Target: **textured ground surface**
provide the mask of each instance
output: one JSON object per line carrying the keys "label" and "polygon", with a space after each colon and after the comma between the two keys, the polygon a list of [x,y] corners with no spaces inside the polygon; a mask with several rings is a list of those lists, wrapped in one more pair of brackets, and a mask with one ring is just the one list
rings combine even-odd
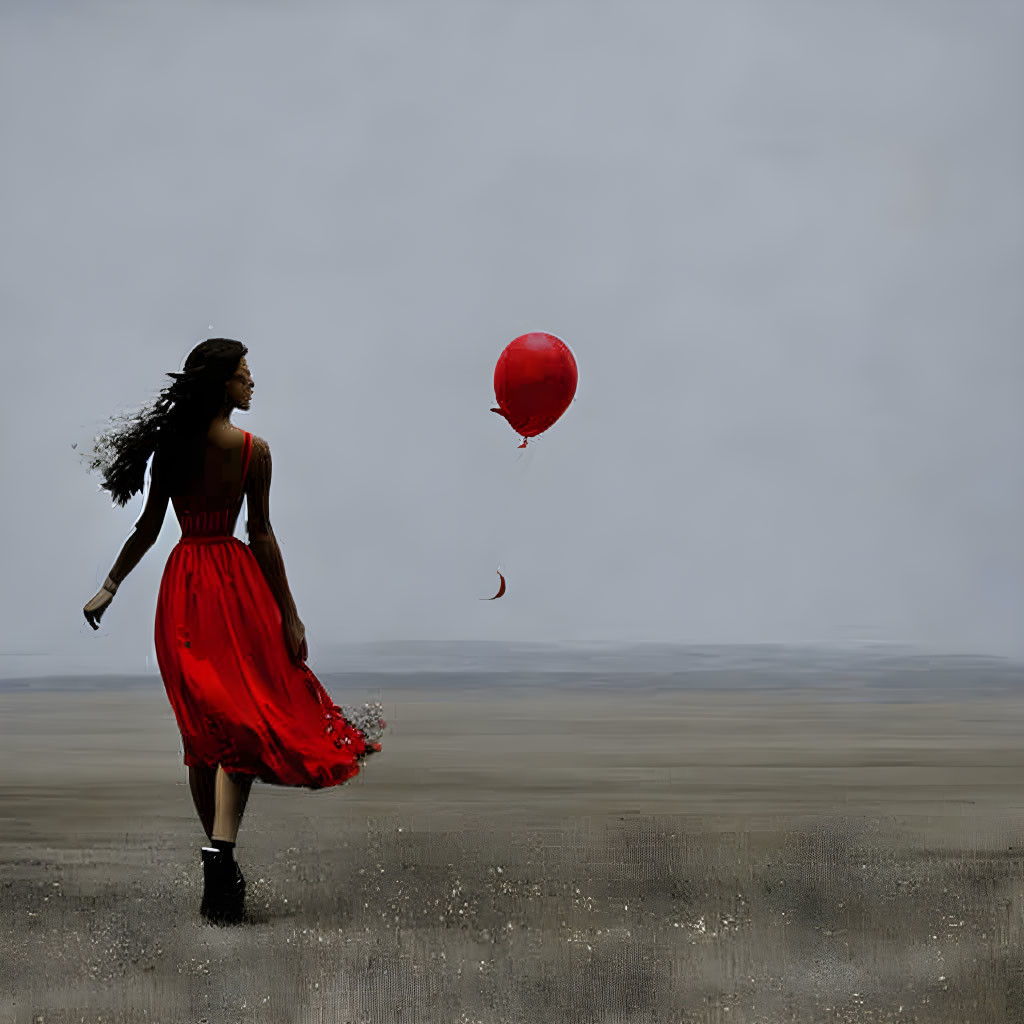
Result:
{"label": "textured ground surface", "polygon": [[940,701],[881,702],[832,690],[678,693],[642,684],[566,690],[532,686],[494,696],[481,689],[388,685],[355,693],[324,679],[338,702],[381,699],[388,722],[385,747],[358,779],[336,790],[316,793],[255,786],[239,839],[238,858],[250,884],[251,924],[233,929],[213,929],[199,921],[201,835],[178,754],[178,737],[162,691],[0,692],[0,1021],[25,1022],[458,1022],[646,1022],[934,1022],[992,1024],[1024,1018],[1024,701],[943,692]]}

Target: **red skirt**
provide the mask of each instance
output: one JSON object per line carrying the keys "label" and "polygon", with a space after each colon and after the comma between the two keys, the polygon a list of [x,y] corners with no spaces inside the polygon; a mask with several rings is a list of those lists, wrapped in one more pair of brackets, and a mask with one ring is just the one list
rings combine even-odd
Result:
{"label": "red skirt", "polygon": [[384,725],[379,704],[350,708],[337,707],[307,665],[296,665],[287,654],[280,611],[259,565],[248,546],[233,536],[183,537],[169,555],[160,584],[155,621],[155,648],[160,671],[182,738],[185,765],[222,765],[225,771],[253,776],[270,784],[318,789],[343,783],[358,773],[361,759],[382,748],[378,740]]}

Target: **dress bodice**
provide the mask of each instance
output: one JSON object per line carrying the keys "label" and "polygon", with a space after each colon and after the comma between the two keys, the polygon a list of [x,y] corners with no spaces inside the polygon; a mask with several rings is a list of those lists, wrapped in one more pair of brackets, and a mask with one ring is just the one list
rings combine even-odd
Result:
{"label": "dress bodice", "polygon": [[212,496],[203,494],[172,496],[171,501],[182,532],[182,537],[229,537],[233,535],[245,493],[245,486],[252,445],[252,434],[246,431],[243,442],[241,479],[238,494],[230,497]]}

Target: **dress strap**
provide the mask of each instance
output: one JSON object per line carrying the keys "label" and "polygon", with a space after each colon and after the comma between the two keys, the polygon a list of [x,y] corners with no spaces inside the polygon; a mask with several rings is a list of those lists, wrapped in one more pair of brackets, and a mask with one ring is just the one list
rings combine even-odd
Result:
{"label": "dress strap", "polygon": [[244,434],[242,464],[242,489],[243,495],[245,490],[246,477],[251,455],[252,443],[252,434],[246,430]]}

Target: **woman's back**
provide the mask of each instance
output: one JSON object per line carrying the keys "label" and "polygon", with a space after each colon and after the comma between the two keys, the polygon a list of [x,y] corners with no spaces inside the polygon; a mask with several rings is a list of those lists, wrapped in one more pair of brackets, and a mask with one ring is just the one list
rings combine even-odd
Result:
{"label": "woman's back", "polygon": [[172,495],[171,501],[183,533],[202,534],[233,533],[245,492],[245,485],[252,447],[256,439],[250,434],[236,427],[215,426],[208,433],[202,471],[184,494]]}

